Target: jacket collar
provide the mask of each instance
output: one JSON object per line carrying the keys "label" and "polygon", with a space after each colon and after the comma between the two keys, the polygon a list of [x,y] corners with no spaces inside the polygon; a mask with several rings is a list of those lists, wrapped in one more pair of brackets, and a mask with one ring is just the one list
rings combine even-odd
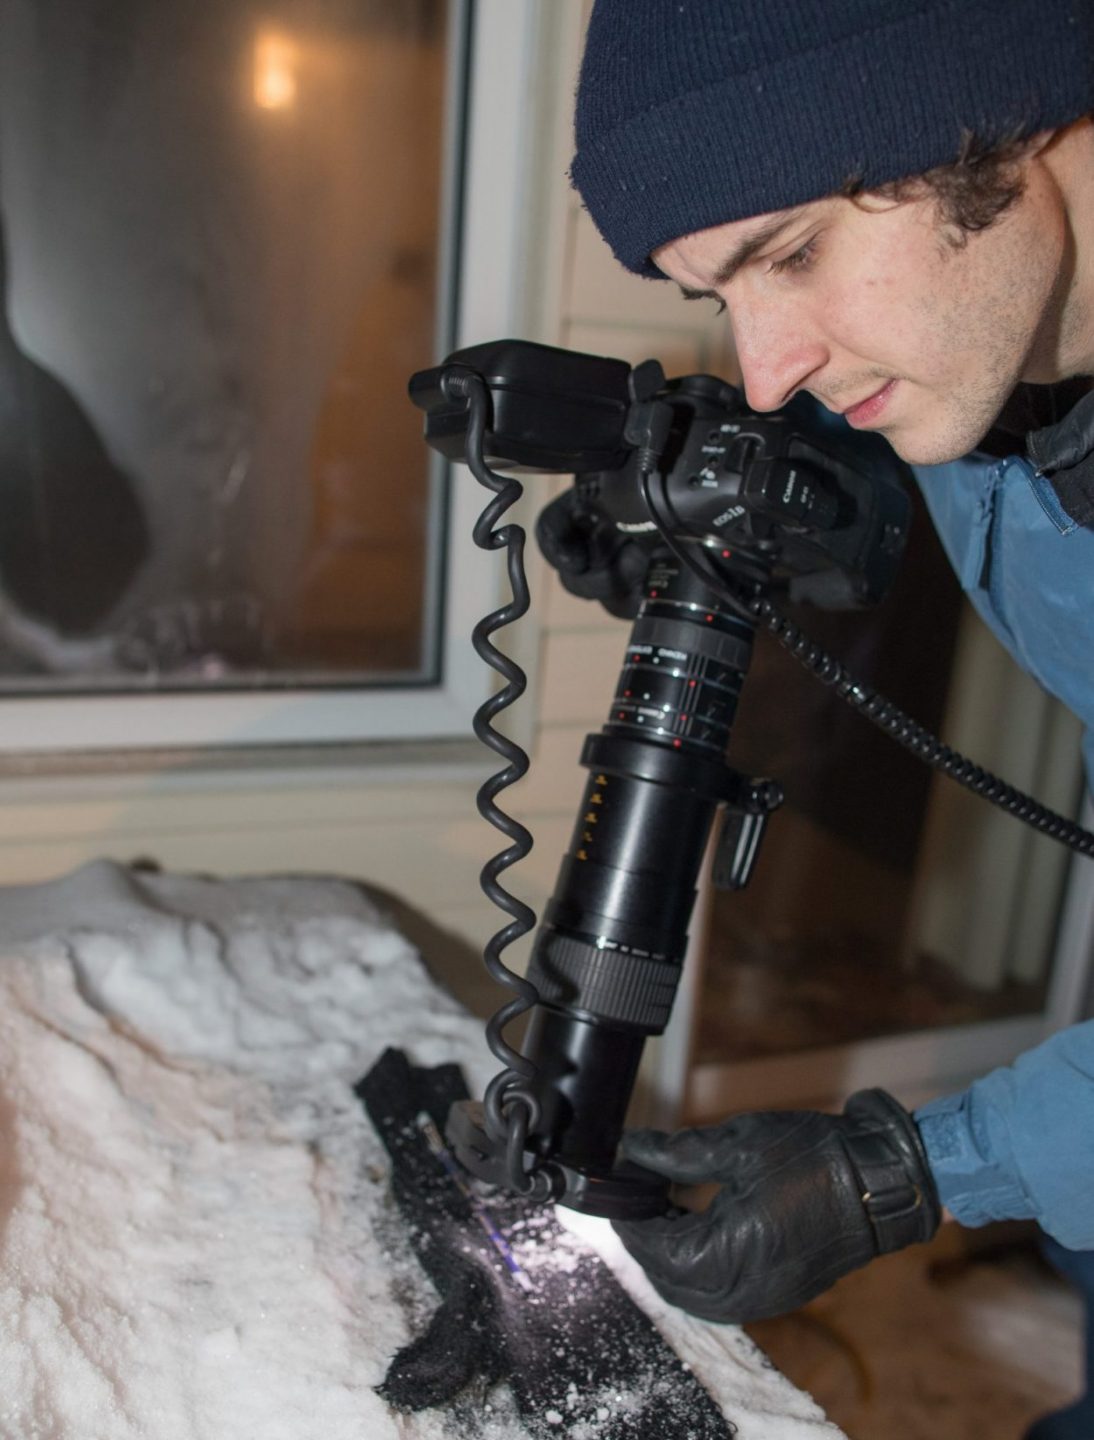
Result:
{"label": "jacket collar", "polygon": [[1021,384],[1016,388],[989,434],[977,448],[998,457],[1011,456],[1023,448],[1036,469],[1048,478],[1064,510],[1079,525],[1094,526],[1094,393],[1089,379],[1078,378],[1050,386]]}
{"label": "jacket collar", "polygon": [[1059,422],[1029,433],[1026,440],[1027,454],[1038,470],[1048,477],[1065,511],[1081,526],[1094,526],[1094,390],[1081,398]]}

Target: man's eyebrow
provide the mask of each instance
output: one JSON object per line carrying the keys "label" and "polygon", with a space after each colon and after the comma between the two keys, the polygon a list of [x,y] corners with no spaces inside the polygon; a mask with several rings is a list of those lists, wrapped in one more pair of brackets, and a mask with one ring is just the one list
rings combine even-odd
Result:
{"label": "man's eyebrow", "polygon": [[757,230],[733,249],[715,272],[710,289],[698,290],[683,286],[679,287],[685,299],[718,298],[717,287],[728,284],[739,271],[761,250],[797,220],[803,212],[801,207],[771,217]]}

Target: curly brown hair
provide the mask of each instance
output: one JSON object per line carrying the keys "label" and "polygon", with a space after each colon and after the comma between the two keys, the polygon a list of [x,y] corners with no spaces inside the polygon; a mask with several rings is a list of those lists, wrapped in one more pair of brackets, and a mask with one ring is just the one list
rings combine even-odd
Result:
{"label": "curly brown hair", "polygon": [[988,142],[968,131],[963,131],[956,160],[923,173],[867,190],[860,178],[851,178],[840,193],[854,200],[871,196],[899,203],[920,198],[926,193],[933,193],[941,221],[949,230],[948,240],[957,249],[967,244],[969,235],[986,229],[1020,198],[1026,185],[1020,166],[1032,143],[1029,136],[1012,136]]}

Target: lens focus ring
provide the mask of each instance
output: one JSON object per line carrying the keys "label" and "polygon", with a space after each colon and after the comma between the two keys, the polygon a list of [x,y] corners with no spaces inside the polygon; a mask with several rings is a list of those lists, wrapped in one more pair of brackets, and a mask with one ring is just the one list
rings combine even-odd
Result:
{"label": "lens focus ring", "polygon": [[668,1021],[681,971],[680,965],[675,961],[602,946],[555,931],[542,936],[529,966],[528,978],[535,986],[542,1002],[588,1013],[605,1021],[634,1026],[649,1034],[661,1033]]}

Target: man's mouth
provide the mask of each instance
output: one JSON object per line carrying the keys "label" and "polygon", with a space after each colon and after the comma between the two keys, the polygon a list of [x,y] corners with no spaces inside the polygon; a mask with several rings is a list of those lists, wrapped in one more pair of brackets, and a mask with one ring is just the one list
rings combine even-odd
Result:
{"label": "man's mouth", "polygon": [[897,383],[895,379],[890,379],[873,393],[843,411],[844,418],[853,426],[863,428],[874,422],[886,408]]}

